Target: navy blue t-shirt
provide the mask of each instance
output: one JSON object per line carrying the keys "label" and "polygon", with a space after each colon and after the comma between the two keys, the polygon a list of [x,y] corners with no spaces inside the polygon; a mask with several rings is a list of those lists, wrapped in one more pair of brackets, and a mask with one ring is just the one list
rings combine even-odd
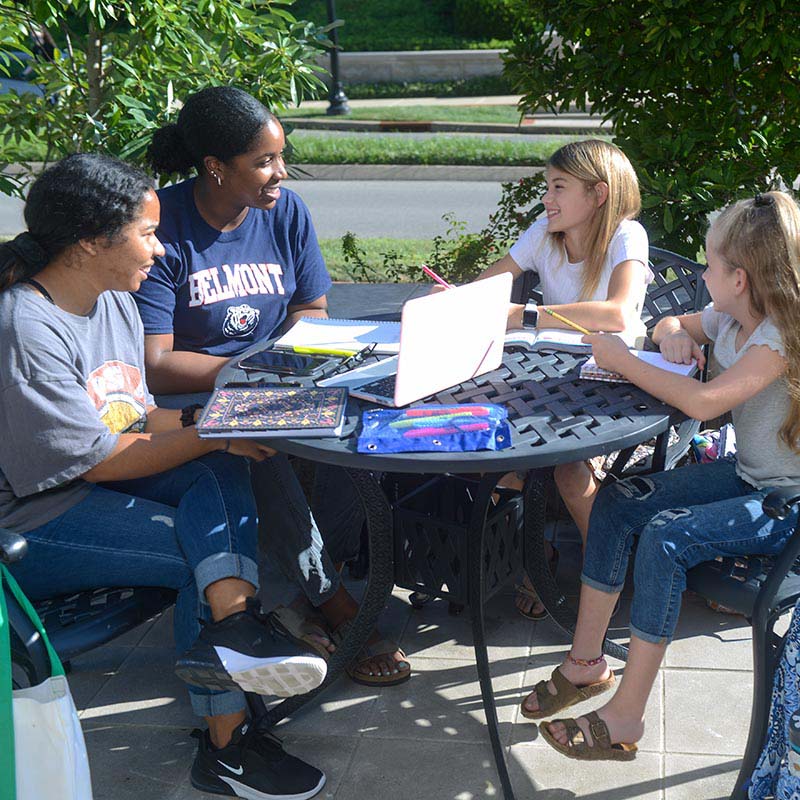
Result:
{"label": "navy blue t-shirt", "polygon": [[293,191],[283,188],[274,208],[268,211],[250,208],[242,224],[233,231],[221,232],[210,226],[197,211],[193,196],[194,178],[158,191],[161,207],[160,226],[156,234],[166,249],[164,258],[158,258],[135,296],[146,334],[174,334],[173,349],[222,356],[235,356],[254,342],[272,336],[287,317],[287,306],[310,303],[328,292],[331,284],[307,207]]}

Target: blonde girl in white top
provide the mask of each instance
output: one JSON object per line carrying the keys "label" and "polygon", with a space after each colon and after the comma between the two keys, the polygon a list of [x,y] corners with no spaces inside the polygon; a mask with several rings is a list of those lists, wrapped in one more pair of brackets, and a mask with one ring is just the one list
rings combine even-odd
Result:
{"label": "blonde girl in white top", "polygon": [[[509,253],[485,270],[479,279],[507,272],[516,277],[531,269],[539,274],[544,305],[592,331],[645,333],[640,317],[646,289],[653,275],[648,265],[648,239],[643,227],[634,220],[641,208],[637,177],[627,157],[617,146],[601,140],[586,140],[568,144],[553,153],[546,166],[547,191],[543,198],[546,217],[536,221],[511,248]],[[560,493],[579,530],[585,546],[590,510],[600,484],[589,461],[558,465],[555,469],[555,480]],[[516,603],[522,614],[536,620],[547,615],[526,578]],[[522,328],[523,306],[513,305],[509,317],[509,328]],[[568,327],[556,319],[540,312],[537,324],[542,327]],[[510,474],[500,484],[520,489],[525,476]]]}

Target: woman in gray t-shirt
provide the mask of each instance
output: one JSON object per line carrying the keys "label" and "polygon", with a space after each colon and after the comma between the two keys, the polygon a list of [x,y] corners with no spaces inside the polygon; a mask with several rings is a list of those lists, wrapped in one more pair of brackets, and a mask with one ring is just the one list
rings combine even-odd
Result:
{"label": "woman in gray t-shirt", "polygon": [[644,708],[667,646],[675,631],[688,568],[720,556],[779,552],[798,521],[796,509],[784,520],[770,519],[762,509],[762,500],[772,487],[800,482],[800,245],[800,211],[790,195],[774,191],[730,206],[712,225],[706,241],[707,268],[703,276],[714,303],[701,313],[664,319],[656,327],[653,338],[670,361],[703,365],[702,345],[712,343],[724,372],[706,384],[667,372],[635,358],[616,336],[599,334],[588,337],[599,365],[619,373],[655,396],[702,421],[732,411],[739,457],[624,480],[601,491],[593,507],[583,568],[579,615],[571,650],[549,682],[541,681],[522,704],[522,715],[535,719],[549,718],[556,711],[611,688],[615,679],[602,655],[602,644],[614,605],[623,587],[634,538],[639,537],[635,566],[629,657],[621,685],[607,705],[585,716],[541,724],[542,737],[558,751],[578,759],[632,760],[644,730]]}
{"label": "woman in gray t-shirt", "polygon": [[[74,155],[46,171],[31,187],[24,211],[28,230],[0,249],[0,525],[26,536],[30,550],[12,571],[26,593],[34,600],[105,586],[158,586],[176,589],[175,638],[179,654],[176,672],[189,683],[193,710],[207,719],[209,728],[200,740],[192,782],[213,792],[226,788],[224,763],[250,794],[309,796],[325,782],[321,772],[290,756],[282,756],[275,771],[275,743],[249,731],[243,690],[282,697],[316,688],[326,676],[326,661],[280,636],[257,603],[257,514],[250,485],[248,459],[263,460],[274,452],[248,439],[199,439],[194,426],[195,408],[176,411],[156,408],[145,379],[142,326],[131,293],[137,290],[163,248],[155,234],[159,221],[159,201],[147,176],[124,163],[98,155]],[[207,619],[201,633],[197,617]]]}

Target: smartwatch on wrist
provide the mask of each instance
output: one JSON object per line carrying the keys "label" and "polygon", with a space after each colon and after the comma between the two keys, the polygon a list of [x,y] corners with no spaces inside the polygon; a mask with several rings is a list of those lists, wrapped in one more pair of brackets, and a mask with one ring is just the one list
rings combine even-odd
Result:
{"label": "smartwatch on wrist", "polygon": [[526,307],[523,311],[523,328],[536,328],[538,323],[539,312],[537,307]]}
{"label": "smartwatch on wrist", "polygon": [[196,412],[204,407],[202,404],[195,403],[184,407],[181,411],[180,417],[181,425],[184,428],[191,426],[195,424],[195,416]]}

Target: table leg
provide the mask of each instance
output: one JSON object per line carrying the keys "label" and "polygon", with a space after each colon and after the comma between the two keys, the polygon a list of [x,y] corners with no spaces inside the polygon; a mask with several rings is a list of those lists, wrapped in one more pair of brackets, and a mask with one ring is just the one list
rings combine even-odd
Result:
{"label": "table leg", "polygon": [[486,520],[491,501],[491,495],[503,473],[483,474],[475,495],[468,529],[469,553],[469,607],[471,616],[475,657],[485,714],[496,767],[502,788],[505,800],[514,800],[514,795],[499,733],[498,722],[485,638],[484,617],[484,537]]}
{"label": "table leg", "polygon": [[[526,481],[524,492],[524,543],[523,548],[525,569],[542,603],[552,619],[571,639],[574,634],[577,617],[577,610],[565,597],[551,572],[545,549],[546,498],[545,489],[546,479],[544,474],[531,472]],[[603,645],[603,652],[607,655],[625,661],[627,657],[627,648],[606,638]]]}
{"label": "table leg", "polygon": [[369,539],[369,570],[366,589],[357,614],[346,634],[329,661],[326,679],[321,686],[310,692],[287,699],[263,714],[266,725],[273,725],[291,714],[322,691],[340,676],[366,643],[375,626],[392,590],[394,573],[393,564],[393,528],[391,508],[378,480],[368,471],[346,469],[353,482],[365,513]]}

